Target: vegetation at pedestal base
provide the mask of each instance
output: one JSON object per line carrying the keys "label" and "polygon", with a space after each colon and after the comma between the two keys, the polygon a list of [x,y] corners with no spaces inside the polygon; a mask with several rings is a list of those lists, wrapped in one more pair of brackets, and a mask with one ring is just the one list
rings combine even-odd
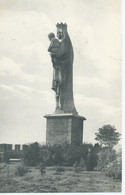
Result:
{"label": "vegetation at pedestal base", "polygon": [[100,170],[104,170],[104,168],[108,166],[108,164],[114,161],[115,159],[116,161],[116,151],[110,148],[105,147],[103,148],[99,151],[97,155],[98,157],[97,165],[96,169]]}
{"label": "vegetation at pedestal base", "polygon": [[46,167],[45,163],[40,163],[39,170],[40,168],[41,175],[45,174],[46,172]]}
{"label": "vegetation at pedestal base", "polygon": [[106,148],[102,148],[98,154],[98,158],[96,170],[98,170],[103,171],[106,175],[115,179],[117,179],[121,180],[122,178],[122,156],[121,152],[116,153],[116,151],[111,148],[105,147]]}
{"label": "vegetation at pedestal base", "polygon": [[122,156],[120,151],[117,155],[116,159],[108,164],[104,169],[104,171],[106,175],[115,179],[123,180],[122,179]]}
{"label": "vegetation at pedestal base", "polygon": [[56,172],[60,173],[64,171],[62,167],[72,167],[75,172],[87,171],[91,171],[95,170],[102,171],[107,175],[116,179],[121,179],[122,165],[121,167],[122,161],[121,156],[117,154],[115,150],[114,151],[113,146],[117,144],[120,139],[120,135],[113,126],[109,125],[104,125],[101,129],[100,127],[97,134],[96,132],[96,138],[95,138],[99,143],[94,144],[96,145],[88,144],[84,143],[84,144],[78,146],[67,143],[66,143],[62,145],[56,145],[52,146],[46,145],[40,146],[37,142],[30,144],[26,150],[24,152],[24,162],[29,166],[39,166],[39,167],[41,174],[45,174],[46,172],[46,167],[54,166],[58,167]]}
{"label": "vegetation at pedestal base", "polygon": [[73,166],[74,163],[77,163],[78,166],[84,166],[83,170],[84,169],[89,170],[93,170],[94,168],[97,164],[97,153],[99,147],[100,147],[97,143],[94,147],[92,144],[83,144],[79,146],[73,146],[70,144],[66,143],[62,145],[58,145],[50,146],[46,145],[40,146],[37,142],[30,144],[27,150],[24,151],[24,162],[27,164],[25,165],[34,166],[40,165],[41,162],[47,166]]}
{"label": "vegetation at pedestal base", "polygon": [[108,124],[106,125],[105,125],[98,129],[98,133],[95,133],[96,137],[95,140],[97,140],[102,146],[111,147],[112,147],[117,144],[120,139],[120,133],[116,132],[116,128],[115,127]]}
{"label": "vegetation at pedestal base", "polygon": [[35,166],[39,164],[40,162],[40,145],[36,142],[31,144],[30,144],[28,148],[26,148],[28,149],[24,151],[24,161],[26,164],[27,165],[31,166]]}
{"label": "vegetation at pedestal base", "polygon": [[84,159],[82,157],[79,164],[77,161],[73,164],[73,168],[75,172],[77,172],[86,171],[87,169],[86,163]]}

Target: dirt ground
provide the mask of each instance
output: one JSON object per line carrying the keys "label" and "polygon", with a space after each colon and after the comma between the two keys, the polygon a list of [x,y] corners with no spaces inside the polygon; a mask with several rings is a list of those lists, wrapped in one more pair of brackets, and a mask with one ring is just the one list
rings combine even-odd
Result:
{"label": "dirt ground", "polygon": [[43,192],[121,192],[121,183],[120,181],[116,181],[111,178],[105,176],[102,172],[94,171],[82,171],[78,173],[76,172],[71,168],[65,167],[63,172],[58,172],[55,167],[48,167],[45,174],[41,175],[39,168],[33,167],[29,168],[27,173],[23,176],[16,176],[15,173],[16,168],[21,163],[17,162],[19,163],[14,163],[7,165],[9,166],[4,165],[6,164],[0,163],[0,192],[4,192],[9,193],[15,192],[19,193],[30,192],[34,193]]}

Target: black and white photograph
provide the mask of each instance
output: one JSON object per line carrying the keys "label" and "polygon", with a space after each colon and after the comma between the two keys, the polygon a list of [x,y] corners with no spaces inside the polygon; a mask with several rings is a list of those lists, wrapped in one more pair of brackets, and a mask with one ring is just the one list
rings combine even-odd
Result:
{"label": "black and white photograph", "polygon": [[122,113],[123,109],[122,100],[122,78],[123,74],[122,65],[122,0],[0,0],[0,193],[114,193],[121,193],[123,184],[122,151]]}

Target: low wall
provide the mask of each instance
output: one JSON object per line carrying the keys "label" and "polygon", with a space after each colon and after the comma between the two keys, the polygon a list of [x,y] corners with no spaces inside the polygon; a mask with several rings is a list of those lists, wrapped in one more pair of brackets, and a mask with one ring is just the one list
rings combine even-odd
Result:
{"label": "low wall", "polygon": [[28,147],[28,145],[24,144],[25,145],[14,144],[16,145],[9,144],[3,143],[5,144],[0,144],[0,162],[4,162],[9,160],[11,158],[21,158],[21,157],[23,153],[23,151],[25,151]]}

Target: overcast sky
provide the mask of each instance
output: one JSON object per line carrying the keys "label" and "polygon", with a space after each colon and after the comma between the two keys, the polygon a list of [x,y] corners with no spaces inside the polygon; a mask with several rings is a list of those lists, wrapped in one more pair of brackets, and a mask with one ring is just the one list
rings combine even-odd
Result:
{"label": "overcast sky", "polygon": [[75,105],[79,115],[86,117],[87,121],[85,121],[83,134],[84,142],[89,142],[94,143],[95,133],[103,124],[110,124],[115,126],[121,134],[121,7],[120,0],[53,0],[0,0],[0,143],[27,143],[35,141],[41,142],[45,142],[46,138],[46,120],[43,116],[54,112],[55,108],[55,93],[51,90],[52,76],[52,66],[49,54],[47,51],[49,45],[49,41],[47,36],[50,31],[56,33],[56,28],[55,24],[58,22],[66,22],[68,26],[68,30],[74,49],[74,95]]}

